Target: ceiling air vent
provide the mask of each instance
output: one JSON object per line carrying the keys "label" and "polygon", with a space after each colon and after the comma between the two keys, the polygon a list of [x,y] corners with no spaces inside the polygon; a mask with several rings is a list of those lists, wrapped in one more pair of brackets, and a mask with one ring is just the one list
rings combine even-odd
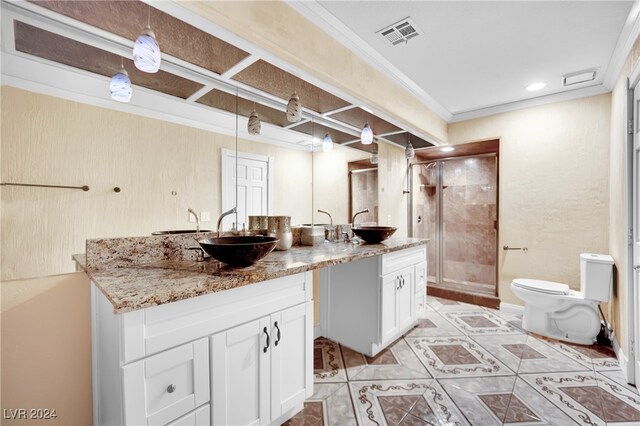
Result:
{"label": "ceiling air vent", "polygon": [[403,42],[407,43],[409,39],[416,37],[421,33],[411,18],[408,17],[394,24],[376,32],[376,34],[380,34],[388,40],[393,46]]}
{"label": "ceiling air vent", "polygon": [[596,68],[589,69],[570,73],[569,73],[562,76],[563,86],[569,86],[573,85],[587,82],[595,80],[598,69]]}

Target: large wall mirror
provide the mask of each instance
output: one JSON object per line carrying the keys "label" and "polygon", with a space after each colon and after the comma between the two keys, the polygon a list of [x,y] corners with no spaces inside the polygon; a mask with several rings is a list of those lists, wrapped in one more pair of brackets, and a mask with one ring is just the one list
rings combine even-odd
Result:
{"label": "large wall mirror", "polygon": [[[28,69],[28,79],[22,71],[12,76],[13,86],[2,86],[1,182],[87,187],[89,191],[65,188],[1,186],[1,281],[74,272],[72,255],[85,252],[85,239],[151,235],[153,231],[195,229],[197,214],[201,229],[215,230],[217,219],[224,210],[222,170],[225,152],[241,153],[247,162],[267,159],[268,215],[291,215],[291,224],[326,223],[328,218],[317,209],[330,212],[335,223],[350,223],[354,203],[368,203],[367,195],[356,201],[365,187],[350,185],[349,175],[355,162],[369,162],[377,145],[380,168],[401,175],[407,168],[400,155],[393,154],[393,167],[388,167],[386,153],[402,151],[407,133],[392,118],[382,119],[370,112],[275,65],[142,2],[105,1],[101,2],[2,2],[2,17],[13,37],[3,38],[2,53],[3,73]],[[157,74],[142,73],[134,67],[129,46],[112,42],[117,36],[134,42],[149,13],[152,22],[164,28],[157,34],[164,53],[161,69]],[[109,81],[123,66],[128,71],[134,93],[129,104],[110,99]],[[301,121],[290,123],[284,113],[294,92],[303,106]],[[247,207],[241,217],[226,217],[221,229],[241,228],[251,210]],[[254,109],[263,125],[259,135],[250,135],[246,126]],[[378,144],[361,145],[359,133],[368,122]],[[244,179],[264,180],[265,168],[243,168]],[[322,151],[323,138],[330,134],[334,149]],[[98,16],[118,16],[118,20],[99,20]],[[183,39],[196,39],[201,42],[184,45]],[[380,198],[378,210],[384,210],[385,201]],[[102,31],[87,31],[87,25]]]}

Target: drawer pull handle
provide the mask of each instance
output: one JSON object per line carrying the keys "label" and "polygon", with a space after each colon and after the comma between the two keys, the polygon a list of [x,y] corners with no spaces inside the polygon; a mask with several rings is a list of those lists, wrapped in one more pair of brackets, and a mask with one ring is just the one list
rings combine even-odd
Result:
{"label": "drawer pull handle", "polygon": [[176,390],[176,386],[173,384],[172,384],[167,387],[167,391],[168,393],[172,393]]}
{"label": "drawer pull handle", "polygon": [[270,345],[270,340],[268,332],[267,327],[264,327],[263,332],[265,333],[266,337],[266,345],[264,349],[263,347],[263,352],[266,353]]}
{"label": "drawer pull handle", "polygon": [[396,290],[399,290],[401,288],[400,285],[400,278],[398,275],[396,278],[397,283]]}
{"label": "drawer pull handle", "polygon": [[276,347],[281,339],[281,332],[278,325],[278,324],[277,320],[274,324],[275,327],[277,331],[277,339],[274,344]]}

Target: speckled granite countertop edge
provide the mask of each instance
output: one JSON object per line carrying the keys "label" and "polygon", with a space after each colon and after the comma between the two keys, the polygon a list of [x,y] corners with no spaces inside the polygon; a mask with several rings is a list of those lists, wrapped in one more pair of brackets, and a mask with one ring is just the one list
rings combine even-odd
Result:
{"label": "speckled granite countertop edge", "polygon": [[[133,266],[95,269],[86,269],[87,274],[113,306],[115,315],[156,306],[278,278],[363,259],[383,254],[427,244],[428,240],[413,238],[393,238],[380,244],[355,245],[347,243],[326,243],[322,246],[310,247],[305,246],[293,247],[287,251],[273,252],[259,262],[247,268],[230,268],[212,259],[203,262],[187,261],[161,261]],[[74,260],[78,261],[81,256],[75,255]]]}

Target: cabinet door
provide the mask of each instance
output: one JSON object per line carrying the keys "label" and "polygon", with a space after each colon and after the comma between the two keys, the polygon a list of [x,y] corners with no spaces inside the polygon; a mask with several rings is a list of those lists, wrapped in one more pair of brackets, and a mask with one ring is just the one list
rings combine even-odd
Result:
{"label": "cabinet door", "polygon": [[269,394],[270,358],[273,339],[270,329],[270,317],[265,317],[211,336],[212,406],[212,417],[214,425],[251,425],[268,424],[270,420]]}
{"label": "cabinet door", "polygon": [[313,315],[313,302],[308,302],[282,311],[271,316],[271,327],[272,345],[270,349],[271,353],[271,422],[275,420],[292,408],[303,403],[307,394],[307,390],[313,387],[313,369],[312,365],[313,335],[312,321]]}
{"label": "cabinet door", "polygon": [[414,266],[403,269],[400,273],[400,281],[399,288],[397,291],[397,325],[398,329],[402,329],[408,326],[412,323],[414,316]]}
{"label": "cabinet door", "polygon": [[210,420],[211,409],[209,404],[207,404],[171,423],[166,426],[210,426],[211,423]]}
{"label": "cabinet door", "polygon": [[209,351],[207,339],[202,339],[164,352],[122,367],[123,381],[124,423],[134,425],[165,425],[201,405],[209,401]]}
{"label": "cabinet door", "polygon": [[382,343],[386,343],[395,336],[398,328],[397,324],[397,296],[400,282],[399,273],[393,273],[383,276],[382,281],[381,297],[382,301],[381,326],[381,339]]}

